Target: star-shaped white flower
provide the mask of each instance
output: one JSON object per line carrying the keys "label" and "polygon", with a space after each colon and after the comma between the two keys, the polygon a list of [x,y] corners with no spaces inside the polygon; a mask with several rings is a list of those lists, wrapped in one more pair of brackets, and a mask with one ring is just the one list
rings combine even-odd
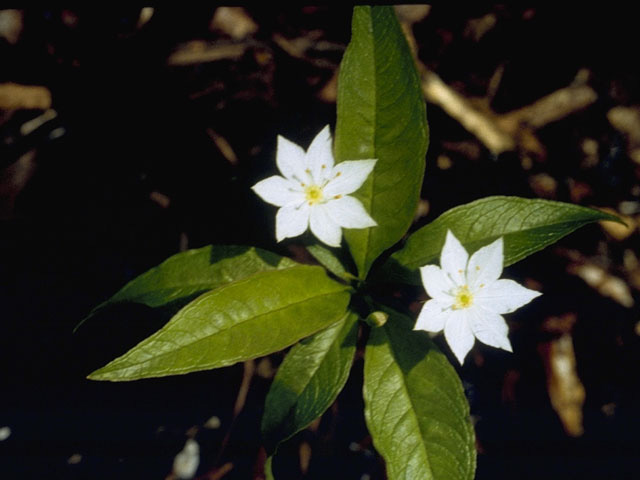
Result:
{"label": "star-shaped white flower", "polygon": [[377,160],[345,161],[335,165],[332,150],[331,134],[328,125],[314,138],[306,153],[301,147],[278,135],[276,162],[282,176],[274,175],[255,184],[252,188],[264,201],[279,207],[276,217],[276,241],[300,235],[310,228],[314,235],[325,244],[336,247],[340,245],[342,236],[341,228],[365,228],[377,225],[364,208],[360,201],[349,195],[360,188],[373,169]]}
{"label": "star-shaped white flower", "polygon": [[419,268],[424,286],[431,299],[426,302],[419,315],[414,329],[438,332],[442,330],[451,349],[461,364],[474,343],[475,338],[488,345],[512,352],[512,348],[508,336],[508,327],[501,314],[509,313],[528,303],[542,293],[525,288],[512,280],[499,279],[503,269],[503,242],[502,237],[475,252],[470,259],[467,252],[454,235],[448,230],[440,261],[441,266],[429,265]]}

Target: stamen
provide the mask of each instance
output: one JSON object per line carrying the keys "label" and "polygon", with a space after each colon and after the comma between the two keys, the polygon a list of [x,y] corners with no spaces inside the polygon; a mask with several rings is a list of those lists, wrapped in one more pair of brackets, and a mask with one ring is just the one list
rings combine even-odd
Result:
{"label": "stamen", "polygon": [[458,288],[455,292],[455,300],[452,306],[452,310],[457,310],[469,308],[473,303],[473,295],[470,291],[467,285]]}
{"label": "stamen", "polygon": [[304,190],[306,200],[310,206],[318,203],[322,203],[325,201],[323,192],[322,188],[317,185],[313,185],[306,186]]}

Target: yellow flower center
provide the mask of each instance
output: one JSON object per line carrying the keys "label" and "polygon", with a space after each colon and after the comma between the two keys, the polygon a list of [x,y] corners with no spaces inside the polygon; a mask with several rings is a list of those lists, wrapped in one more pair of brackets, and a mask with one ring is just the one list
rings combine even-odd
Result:
{"label": "yellow flower center", "polygon": [[455,299],[453,305],[453,310],[464,309],[470,307],[473,303],[473,294],[469,290],[468,286],[465,285],[458,288],[455,293]]}
{"label": "yellow flower center", "polygon": [[322,188],[316,185],[309,185],[304,188],[305,197],[309,205],[313,205],[322,202],[324,199]]}

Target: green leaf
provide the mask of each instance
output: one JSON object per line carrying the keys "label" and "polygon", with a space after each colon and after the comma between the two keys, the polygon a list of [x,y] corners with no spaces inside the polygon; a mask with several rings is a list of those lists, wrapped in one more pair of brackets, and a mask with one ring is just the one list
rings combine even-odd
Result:
{"label": "green leaf", "polygon": [[324,269],[317,266],[295,266],[287,269],[264,271],[205,293],[184,307],[160,330],[140,343],[125,354],[90,375],[89,379],[122,381],[179,374],[221,367],[268,354],[282,349],[337,322],[343,317],[350,298],[348,287],[328,278]]}
{"label": "green leaf", "polygon": [[306,248],[311,255],[322,265],[329,271],[335,275],[346,280],[350,280],[355,278],[352,274],[347,271],[343,264],[344,258],[342,262],[336,254],[326,247],[318,243],[306,245]]}
{"label": "green leaf", "polygon": [[140,303],[152,307],[161,307],[169,304],[181,306],[203,293],[262,271],[285,268],[297,265],[295,261],[255,247],[214,245],[190,250],[173,255],[160,264],[130,281],[112,297],[92,310],[90,314],[77,325],[76,329],[100,310],[115,304],[126,302]]}
{"label": "green leaf", "polygon": [[262,431],[267,453],[273,454],[279,444],[305,428],[325,411],[335,400],[347,381],[355,353],[358,327],[357,315],[349,312],[340,322],[300,342],[290,350],[281,365],[266,398],[264,415],[262,421]]}
{"label": "green leaf", "polygon": [[438,261],[445,238],[447,229],[451,230],[470,253],[500,237],[504,237],[504,265],[508,266],[542,249],[584,225],[601,220],[621,221],[616,217],[597,210],[576,205],[539,199],[528,199],[516,197],[495,196],[484,198],[452,209],[444,213],[434,221],[418,230],[409,237],[404,247],[390,257],[377,277],[386,281],[399,281],[417,285],[421,283],[417,271],[419,267]]}
{"label": "green leaf", "polygon": [[391,317],[383,327],[372,329],[365,351],[364,385],[365,418],[375,446],[386,462],[388,479],[462,480],[474,478],[476,456],[473,427],[470,422],[469,407],[460,381],[454,369],[425,333],[412,331],[413,322],[409,318],[386,308]]}
{"label": "green leaf", "polygon": [[361,279],[365,278],[374,260],[385,250],[400,240],[411,224],[418,202],[424,173],[428,136],[425,105],[414,60],[391,6],[359,6],[354,8],[352,27],[352,38],[340,66],[338,93],[335,153],[337,161],[378,158],[372,174],[354,196],[359,199],[379,226],[365,229],[345,229],[345,236]]}
{"label": "green leaf", "polygon": [[158,307],[181,298],[190,297],[238,280],[258,272],[289,267],[297,265],[294,261],[259,248],[242,246],[220,246],[216,245],[185,251],[172,256],[157,266],[149,270],[128,283],[101,306],[121,302],[132,302],[141,303],[151,307]]}

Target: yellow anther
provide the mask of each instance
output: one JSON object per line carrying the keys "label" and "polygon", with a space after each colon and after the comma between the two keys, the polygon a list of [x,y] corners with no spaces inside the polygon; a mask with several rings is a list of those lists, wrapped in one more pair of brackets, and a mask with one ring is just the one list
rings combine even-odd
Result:
{"label": "yellow anther", "polygon": [[310,185],[304,188],[305,197],[307,201],[310,206],[324,201],[324,197],[323,193],[322,188],[316,185]]}
{"label": "yellow anther", "polygon": [[455,310],[464,309],[470,307],[473,303],[473,294],[469,290],[468,285],[463,286],[458,288],[455,294],[455,298],[454,303],[452,308]]}

